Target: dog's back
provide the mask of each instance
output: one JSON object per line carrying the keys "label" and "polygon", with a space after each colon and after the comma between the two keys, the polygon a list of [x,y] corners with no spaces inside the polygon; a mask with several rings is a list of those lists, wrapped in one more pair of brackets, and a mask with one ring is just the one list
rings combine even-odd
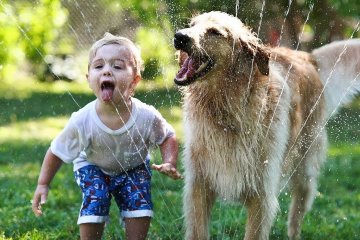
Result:
{"label": "dog's back", "polygon": [[326,100],[327,112],[327,116],[329,117],[335,113],[338,108],[344,104],[349,103],[360,90],[360,83],[359,79],[360,69],[360,39],[351,39],[349,40],[337,41],[316,49],[312,52],[317,62],[320,76],[324,86],[324,92]]}

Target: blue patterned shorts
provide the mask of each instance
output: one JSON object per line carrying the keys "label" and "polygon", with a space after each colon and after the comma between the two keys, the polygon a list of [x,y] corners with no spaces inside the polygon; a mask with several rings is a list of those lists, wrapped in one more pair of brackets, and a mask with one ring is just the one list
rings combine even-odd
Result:
{"label": "blue patterned shorts", "polygon": [[96,165],[89,165],[81,168],[74,172],[76,181],[83,193],[83,200],[79,215],[78,224],[87,223],[101,223],[107,221],[112,197],[114,197],[121,214],[121,218],[146,217],[144,216],[152,217],[153,213],[153,205],[151,199],[151,171],[149,167],[149,160],[148,162],[139,166],[131,170],[117,176],[110,176],[104,173]]}

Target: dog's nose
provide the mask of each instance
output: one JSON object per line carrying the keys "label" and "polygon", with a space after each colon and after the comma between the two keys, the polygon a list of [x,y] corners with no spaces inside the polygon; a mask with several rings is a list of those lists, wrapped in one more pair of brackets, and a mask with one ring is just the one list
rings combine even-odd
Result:
{"label": "dog's nose", "polygon": [[186,50],[191,42],[191,38],[187,35],[180,32],[176,32],[174,36],[174,47],[179,50],[179,49]]}

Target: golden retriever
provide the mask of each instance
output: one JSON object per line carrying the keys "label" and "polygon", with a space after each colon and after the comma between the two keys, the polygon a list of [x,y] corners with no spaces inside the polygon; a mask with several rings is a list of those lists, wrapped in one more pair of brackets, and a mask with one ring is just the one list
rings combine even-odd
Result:
{"label": "golden retriever", "polygon": [[360,88],[357,78],[360,71],[360,40],[354,40],[335,43],[325,46],[310,53],[282,48],[267,47],[237,18],[222,12],[208,12],[192,18],[189,28],[182,29],[175,33],[174,46],[180,53],[181,68],[175,77],[175,84],[182,86],[185,136],[184,162],[185,172],[185,182],[183,203],[186,229],[185,238],[195,240],[209,239],[208,228],[212,206],[216,198],[242,202],[247,210],[247,219],[245,239],[268,239],[271,227],[279,206],[277,198],[283,187],[289,186],[292,199],[288,219],[288,235],[290,239],[299,239],[301,225],[305,212],[309,210],[317,193],[317,180],[321,166],[325,159],[327,142],[324,126],[336,107],[355,94]]}

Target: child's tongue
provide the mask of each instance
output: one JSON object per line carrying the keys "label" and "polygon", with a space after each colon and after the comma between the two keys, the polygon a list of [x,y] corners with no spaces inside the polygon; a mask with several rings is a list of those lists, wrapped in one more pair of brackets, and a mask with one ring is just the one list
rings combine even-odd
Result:
{"label": "child's tongue", "polygon": [[114,89],[111,87],[107,86],[103,88],[101,92],[101,97],[103,101],[111,101],[112,99]]}

